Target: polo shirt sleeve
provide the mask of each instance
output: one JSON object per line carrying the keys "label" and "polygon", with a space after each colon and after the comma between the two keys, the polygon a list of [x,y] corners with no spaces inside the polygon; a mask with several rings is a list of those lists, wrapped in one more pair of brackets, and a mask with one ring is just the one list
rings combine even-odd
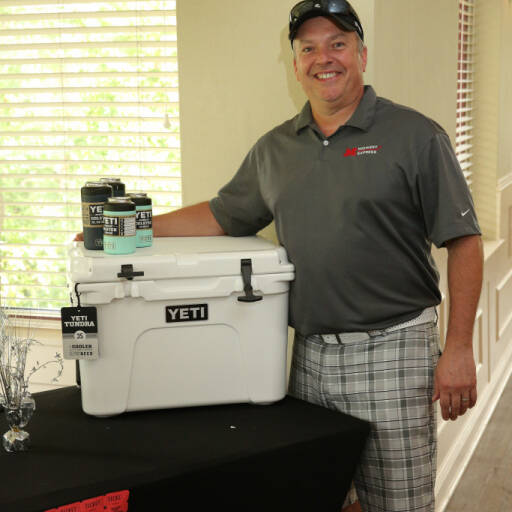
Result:
{"label": "polo shirt sleeve", "polygon": [[217,221],[227,234],[233,236],[246,236],[253,235],[272,222],[273,216],[262,197],[258,175],[258,162],[257,151],[254,146],[244,160],[241,166],[230,182],[220,189],[218,196],[210,200],[210,208]]}
{"label": "polo shirt sleeve", "polygon": [[445,132],[440,132],[433,135],[427,145],[420,154],[418,185],[420,204],[425,222],[425,227],[428,238],[438,247],[443,247],[448,240],[463,236],[481,234],[477,219],[471,194],[449,139]]}

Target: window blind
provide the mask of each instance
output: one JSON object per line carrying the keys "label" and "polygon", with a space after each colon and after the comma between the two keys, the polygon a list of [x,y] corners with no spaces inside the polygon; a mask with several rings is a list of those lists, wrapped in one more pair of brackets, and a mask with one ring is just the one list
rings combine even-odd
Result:
{"label": "window blind", "polygon": [[457,84],[456,135],[456,143],[455,148],[456,154],[469,186],[471,186],[472,144],[472,137],[473,83],[474,71],[474,0],[459,0],[459,28]]}
{"label": "window blind", "polygon": [[0,7],[0,299],[2,306],[52,312],[70,302],[66,283],[66,248],[76,233],[82,231],[80,189],[86,181],[96,181],[102,177],[120,177],[129,191],[145,191],[152,198],[154,214],[180,206],[181,198],[178,99],[176,1],[114,1],[102,2],[87,0],[1,0]]}

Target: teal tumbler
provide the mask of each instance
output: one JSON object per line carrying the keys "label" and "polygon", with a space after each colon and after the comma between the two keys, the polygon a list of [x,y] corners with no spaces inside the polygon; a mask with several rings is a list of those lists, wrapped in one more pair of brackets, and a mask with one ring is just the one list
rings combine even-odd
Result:
{"label": "teal tumbler", "polygon": [[134,202],[128,197],[115,197],[109,199],[103,209],[104,223],[103,248],[105,253],[116,255],[130,254],[136,251],[136,210]]}
{"label": "teal tumbler", "polygon": [[129,193],[128,195],[135,204],[136,206],[136,239],[137,237],[136,245],[138,248],[143,247],[148,247],[152,245],[153,238],[152,219],[152,200],[148,197],[146,193]]}

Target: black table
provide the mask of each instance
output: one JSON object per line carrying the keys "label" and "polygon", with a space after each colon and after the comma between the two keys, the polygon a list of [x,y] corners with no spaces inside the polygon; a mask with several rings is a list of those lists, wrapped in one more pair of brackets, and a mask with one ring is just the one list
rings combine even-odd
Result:
{"label": "black table", "polygon": [[[32,446],[28,452],[11,454],[0,448],[0,512],[31,512],[44,510],[116,491],[130,490],[129,511],[173,510],[204,511],[211,508],[226,511],[303,511],[339,512],[369,430],[366,422],[289,397],[271,405],[237,404],[126,413],[112,418],[97,418],[86,415],[81,409],[80,390],[75,386],[34,394],[37,409],[26,430],[31,434]],[[1,435],[8,429],[2,412]]]}

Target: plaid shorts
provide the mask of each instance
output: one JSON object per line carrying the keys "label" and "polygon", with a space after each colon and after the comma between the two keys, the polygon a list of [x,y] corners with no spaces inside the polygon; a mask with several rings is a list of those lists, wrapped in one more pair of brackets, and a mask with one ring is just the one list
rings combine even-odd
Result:
{"label": "plaid shorts", "polygon": [[432,403],[434,370],[440,354],[438,329],[435,323],[431,321],[391,332],[377,331],[324,336],[320,335],[303,336],[296,332],[291,367],[289,393],[295,397],[369,421],[371,425],[371,432],[354,477],[354,484],[364,512],[433,512],[436,465],[436,426],[435,409]]}

